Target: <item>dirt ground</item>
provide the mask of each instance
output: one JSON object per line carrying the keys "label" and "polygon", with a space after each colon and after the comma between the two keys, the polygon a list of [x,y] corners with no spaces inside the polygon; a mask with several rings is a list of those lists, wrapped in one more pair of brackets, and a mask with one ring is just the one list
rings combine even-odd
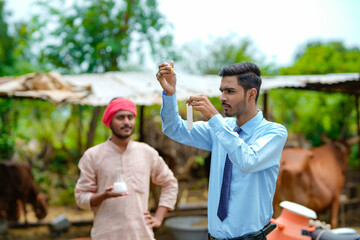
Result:
{"label": "dirt ground", "polygon": [[[19,222],[17,225],[12,224],[8,229],[7,234],[0,234],[0,240],[48,240],[52,239],[61,240],[66,240],[78,238],[85,238],[90,237],[91,225],[92,227],[93,213],[90,211],[82,210],[76,207],[68,207],[50,206],[47,217],[38,222],[33,212],[28,212],[28,219],[29,227],[24,228],[24,218],[22,215]],[[48,224],[61,215],[65,215],[67,220],[71,223],[71,226],[67,232],[61,233],[58,237],[51,234]],[[157,240],[174,240],[169,230],[164,225],[159,228],[154,230],[155,234]]]}
{"label": "dirt ground", "polygon": [[[49,206],[47,217],[38,222],[33,211],[28,212],[28,222],[30,223],[30,227],[16,227],[12,226],[8,229],[8,233],[4,235],[0,235],[0,240],[48,240],[52,239],[61,240],[69,240],[77,238],[85,238],[90,237],[91,228],[93,217],[93,213],[90,211],[82,210],[75,206],[71,207],[53,206]],[[189,186],[181,186],[182,191],[180,192],[176,210],[172,212],[168,213],[167,217],[193,215],[206,215],[207,195],[207,191],[202,186],[206,184],[201,184],[196,188]],[[357,205],[346,209],[344,222],[339,221],[339,227],[346,227],[353,228],[360,233],[360,206]],[[68,231],[56,237],[51,234],[48,224],[61,215],[65,215],[67,220],[72,224]],[[157,240],[175,240],[170,230],[163,225],[159,228],[154,230],[155,236]],[[329,213],[318,214],[318,219],[328,223],[330,219]],[[24,223],[24,219],[23,214],[21,214],[20,225]],[[27,207],[30,211],[31,206]]]}
{"label": "dirt ground", "polygon": [[[61,240],[90,237],[90,233],[93,216],[92,212],[79,209],[75,207],[63,207],[51,206],[49,210],[47,217],[39,222],[36,219],[32,212],[29,213],[28,220],[31,226],[26,228],[20,227],[9,227],[7,235],[0,235],[0,240],[48,240],[52,239]],[[59,236],[55,236],[51,235],[49,228],[47,224],[54,220],[54,219],[61,215],[65,215],[66,217],[72,224],[69,230]],[[157,240],[174,240],[170,230],[164,226],[154,230],[155,234]],[[352,225],[349,221],[349,225],[345,226],[347,227],[353,228],[360,233],[360,224]],[[356,219],[360,220],[358,215],[355,211],[353,217],[350,213],[348,219]],[[190,214],[195,210],[192,210],[187,212],[185,211],[181,214]],[[206,210],[202,210],[200,213],[198,210],[197,214],[206,214]],[[167,217],[178,215],[178,213],[174,212]],[[321,215],[318,217],[326,218],[326,215]],[[19,222],[23,224],[23,216]],[[338,226],[341,227],[346,227],[344,226]]]}

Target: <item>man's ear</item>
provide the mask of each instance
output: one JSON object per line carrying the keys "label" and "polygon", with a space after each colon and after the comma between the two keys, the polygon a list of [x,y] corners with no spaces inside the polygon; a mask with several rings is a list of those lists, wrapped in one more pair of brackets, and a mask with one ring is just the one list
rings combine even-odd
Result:
{"label": "man's ear", "polygon": [[254,100],[255,101],[257,93],[257,92],[256,88],[252,88],[248,90],[248,94],[249,100]]}

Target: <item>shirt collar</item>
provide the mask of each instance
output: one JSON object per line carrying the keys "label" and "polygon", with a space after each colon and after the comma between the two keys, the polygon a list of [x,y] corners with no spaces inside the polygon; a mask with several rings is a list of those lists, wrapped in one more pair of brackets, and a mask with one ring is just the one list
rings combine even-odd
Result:
{"label": "shirt collar", "polygon": [[[120,149],[119,148],[116,144],[111,141],[111,137],[110,136],[107,140],[107,142],[111,148],[112,148],[118,152],[120,153]],[[124,152],[124,153],[129,150],[132,146],[133,141],[131,138],[130,141],[129,141],[127,146]]]}
{"label": "shirt collar", "polygon": [[241,126],[242,131],[249,135],[262,120],[263,119],[263,115],[262,111],[258,109],[257,111],[258,111],[257,115],[251,119]]}

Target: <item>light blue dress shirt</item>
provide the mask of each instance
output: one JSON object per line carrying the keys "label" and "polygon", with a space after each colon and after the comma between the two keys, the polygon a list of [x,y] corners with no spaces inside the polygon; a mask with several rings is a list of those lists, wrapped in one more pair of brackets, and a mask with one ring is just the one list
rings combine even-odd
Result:
{"label": "light blue dress shirt", "polygon": [[[161,109],[162,127],[164,133],[177,142],[212,152],[208,200],[208,225],[209,233],[216,238],[234,238],[262,229],[271,219],[273,212],[272,202],[275,190],[281,154],[287,138],[287,131],[285,127],[279,124],[267,121],[259,109],[256,116],[241,126],[242,131],[239,135],[233,129],[237,127],[236,118],[225,118],[218,114],[212,117],[208,122],[200,121],[194,122],[192,131],[187,129],[187,122],[179,117],[176,94],[169,96],[163,95],[163,104]],[[217,212],[220,196],[226,154],[228,154],[233,164],[228,216],[222,221],[217,217]]]}

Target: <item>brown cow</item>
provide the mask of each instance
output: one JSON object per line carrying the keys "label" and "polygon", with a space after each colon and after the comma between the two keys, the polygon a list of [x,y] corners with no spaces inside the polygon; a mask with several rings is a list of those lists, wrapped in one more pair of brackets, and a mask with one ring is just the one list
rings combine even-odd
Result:
{"label": "brown cow", "polygon": [[22,204],[24,211],[25,222],[27,225],[26,208],[26,204],[28,203],[32,204],[33,208],[38,219],[43,219],[47,214],[47,196],[40,193],[38,188],[35,184],[33,180],[29,166],[15,162],[9,161],[0,162],[0,218],[6,219],[9,221],[18,221],[20,217],[20,212],[19,205]]}
{"label": "brown cow", "polygon": [[311,209],[318,213],[323,211],[331,207],[331,222],[332,227],[336,227],[340,203],[339,201],[341,192],[345,182],[345,175],[348,157],[350,156],[350,142],[334,140],[319,147],[310,149],[298,148],[284,148],[280,162],[280,167],[274,199],[274,217],[278,216],[281,210],[279,206],[280,202],[285,200],[295,202]]}

